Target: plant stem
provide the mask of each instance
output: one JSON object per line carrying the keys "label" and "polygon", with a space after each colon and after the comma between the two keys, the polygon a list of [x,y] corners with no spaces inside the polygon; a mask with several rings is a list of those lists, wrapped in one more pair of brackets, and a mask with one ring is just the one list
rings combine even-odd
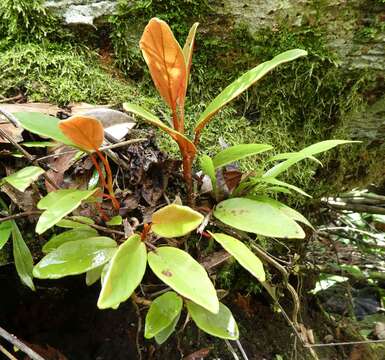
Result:
{"label": "plant stem", "polygon": [[99,157],[103,163],[107,174],[107,188],[111,197],[111,200],[115,209],[119,209],[120,205],[115,196],[113,189],[113,179],[112,172],[107,159],[104,156],[99,150],[96,150],[96,152]]}
{"label": "plant stem", "polygon": [[189,205],[192,206],[194,201],[193,196],[192,172],[192,160],[189,154],[183,153],[183,151],[182,150],[183,160],[183,173],[187,188],[187,200]]}
{"label": "plant stem", "polygon": [[98,172],[100,181],[102,186],[107,189],[107,182],[106,184],[105,179],[102,171],[99,165],[99,164],[95,158],[93,154],[90,154],[90,157],[94,166],[97,171]]}

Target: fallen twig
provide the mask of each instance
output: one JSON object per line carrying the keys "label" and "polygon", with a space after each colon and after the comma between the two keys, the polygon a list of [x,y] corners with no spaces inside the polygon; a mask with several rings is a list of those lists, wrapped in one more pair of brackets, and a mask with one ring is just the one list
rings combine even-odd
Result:
{"label": "fallen twig", "polygon": [[0,336],[9,342],[14,346],[25,353],[26,354],[33,360],[46,360],[38,354],[29,347],[24,343],[19,340],[15,335],[11,334],[1,327],[0,328]]}

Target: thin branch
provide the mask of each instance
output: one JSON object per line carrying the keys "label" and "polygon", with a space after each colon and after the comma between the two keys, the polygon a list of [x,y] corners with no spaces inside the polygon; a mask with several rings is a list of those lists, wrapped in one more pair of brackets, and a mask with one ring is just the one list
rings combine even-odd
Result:
{"label": "thin branch", "polygon": [[232,355],[235,360],[239,360],[239,358],[234,349],[229,341],[230,340],[225,339],[225,342],[228,348],[228,349]]}
{"label": "thin branch", "polygon": [[[99,151],[103,152],[109,150],[114,149],[128,145],[137,143],[145,141],[147,139],[140,138],[138,139],[133,139],[114,144],[108,145],[100,148]],[[40,161],[46,160],[54,157],[58,157],[62,155],[68,154],[75,153],[79,152],[79,150],[68,150],[60,153],[53,154],[38,158],[37,160]]]}
{"label": "thin branch", "polygon": [[240,352],[241,353],[244,360],[249,360],[247,355],[242,345],[239,340],[236,340],[236,343]]}
{"label": "thin branch", "polygon": [[34,215],[39,215],[43,212],[38,210],[32,210],[34,211],[29,211],[16,214],[15,214],[0,218],[0,223],[10,220],[14,220],[17,219]]}
{"label": "thin branch", "polygon": [[140,342],[140,335],[142,328],[142,318],[141,316],[139,307],[135,299],[136,295],[134,293],[132,297],[132,302],[135,309],[138,320],[137,330],[136,337],[136,346],[139,359],[140,360],[142,360],[142,354]]}
{"label": "thin branch", "polygon": [[25,353],[27,355],[33,360],[46,360],[30,348],[24,343],[19,340],[15,335],[11,334],[1,327],[0,328],[0,336],[9,342],[14,346]]}
{"label": "thin branch", "polygon": [[0,350],[8,359],[13,360],[18,360],[17,358],[13,356],[10,352],[1,345],[0,346]]}
{"label": "thin branch", "polygon": [[308,348],[318,347],[322,347],[341,346],[347,346],[359,344],[385,343],[385,340],[365,340],[361,341],[357,341],[343,342],[329,343],[325,344],[319,343],[313,344],[309,344],[303,345]]}
{"label": "thin branch", "polygon": [[1,114],[10,122],[16,127],[20,127],[19,122],[15,116],[9,112],[5,110],[0,108],[0,114]]}

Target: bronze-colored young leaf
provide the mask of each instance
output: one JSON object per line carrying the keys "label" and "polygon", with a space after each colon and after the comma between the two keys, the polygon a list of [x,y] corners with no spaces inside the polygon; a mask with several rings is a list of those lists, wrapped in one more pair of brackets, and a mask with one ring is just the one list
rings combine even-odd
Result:
{"label": "bronze-colored young leaf", "polygon": [[[183,52],[179,44],[176,40],[170,28],[167,23],[157,18],[152,18],[146,26],[140,41],[140,46],[145,60],[149,68],[154,83],[160,94],[171,109],[175,114],[179,106],[183,110],[186,85],[186,67]],[[176,130],[181,131],[181,129],[173,124]]]}
{"label": "bronze-colored young leaf", "polygon": [[78,115],[80,116],[73,116],[68,119],[59,122],[59,127],[62,132],[78,147],[83,150],[89,151],[93,151],[99,149],[103,142],[104,138],[104,130],[103,126],[100,121],[92,117],[84,116]]}

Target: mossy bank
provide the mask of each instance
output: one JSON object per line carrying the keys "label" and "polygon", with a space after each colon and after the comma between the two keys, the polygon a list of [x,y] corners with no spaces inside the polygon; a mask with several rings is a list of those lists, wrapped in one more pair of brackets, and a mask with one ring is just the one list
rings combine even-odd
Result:
{"label": "mossy bank", "polygon": [[[179,41],[183,43],[190,26],[197,21],[201,24],[197,38],[189,97],[186,112],[190,128],[207,103],[230,82],[246,70],[282,51],[292,48],[303,48],[309,52],[308,57],[281,67],[269,75],[221,113],[217,117],[202,135],[202,149],[211,155],[219,149],[218,138],[222,137],[227,143],[260,142],[272,144],[277,152],[296,150],[320,140],[332,138],[354,138],[365,141],[360,145],[350,145],[334,151],[324,159],[324,169],[311,162],[300,165],[301,171],[292,171],[288,177],[291,182],[304,187],[307,191],[318,196],[379,180],[385,174],[380,160],[385,149],[380,139],[368,139],[366,132],[356,131],[371,114],[365,110],[367,106],[377,101],[385,84],[379,68],[351,65],[355,62],[344,56],[353,40],[351,34],[358,32],[356,46],[362,46],[363,37],[372,43],[382,36],[383,29],[378,21],[383,5],[378,1],[371,24],[364,21],[367,17],[366,1],[355,1],[341,8],[339,12],[327,1],[309,1],[299,16],[300,1],[287,9],[270,4],[274,8],[270,16],[261,17],[269,9],[262,8],[257,16],[254,2],[245,2],[242,12],[238,5],[230,1],[219,2],[174,0],[166,2],[160,0],[118,1],[116,13],[100,20],[96,29],[88,26],[65,27],[37,1],[21,1],[19,6],[14,6],[14,1],[8,0],[0,4],[2,38],[0,44],[0,95],[6,98],[21,92],[31,101],[48,101],[64,105],[72,102],[109,103],[118,105],[127,100],[144,104],[160,114],[167,114],[167,110],[157,96],[138,47],[138,41],[144,26],[151,17],[157,16],[169,22]],[[162,135],[162,146],[175,154],[177,148]],[[361,122],[351,121],[358,113],[365,117]],[[255,161],[242,164],[248,168],[256,168]],[[344,46],[338,44],[338,39],[346,39]],[[346,24],[338,30],[335,24]],[[256,26],[252,21],[253,17],[259,21]],[[311,180],[315,174],[318,181]]]}

